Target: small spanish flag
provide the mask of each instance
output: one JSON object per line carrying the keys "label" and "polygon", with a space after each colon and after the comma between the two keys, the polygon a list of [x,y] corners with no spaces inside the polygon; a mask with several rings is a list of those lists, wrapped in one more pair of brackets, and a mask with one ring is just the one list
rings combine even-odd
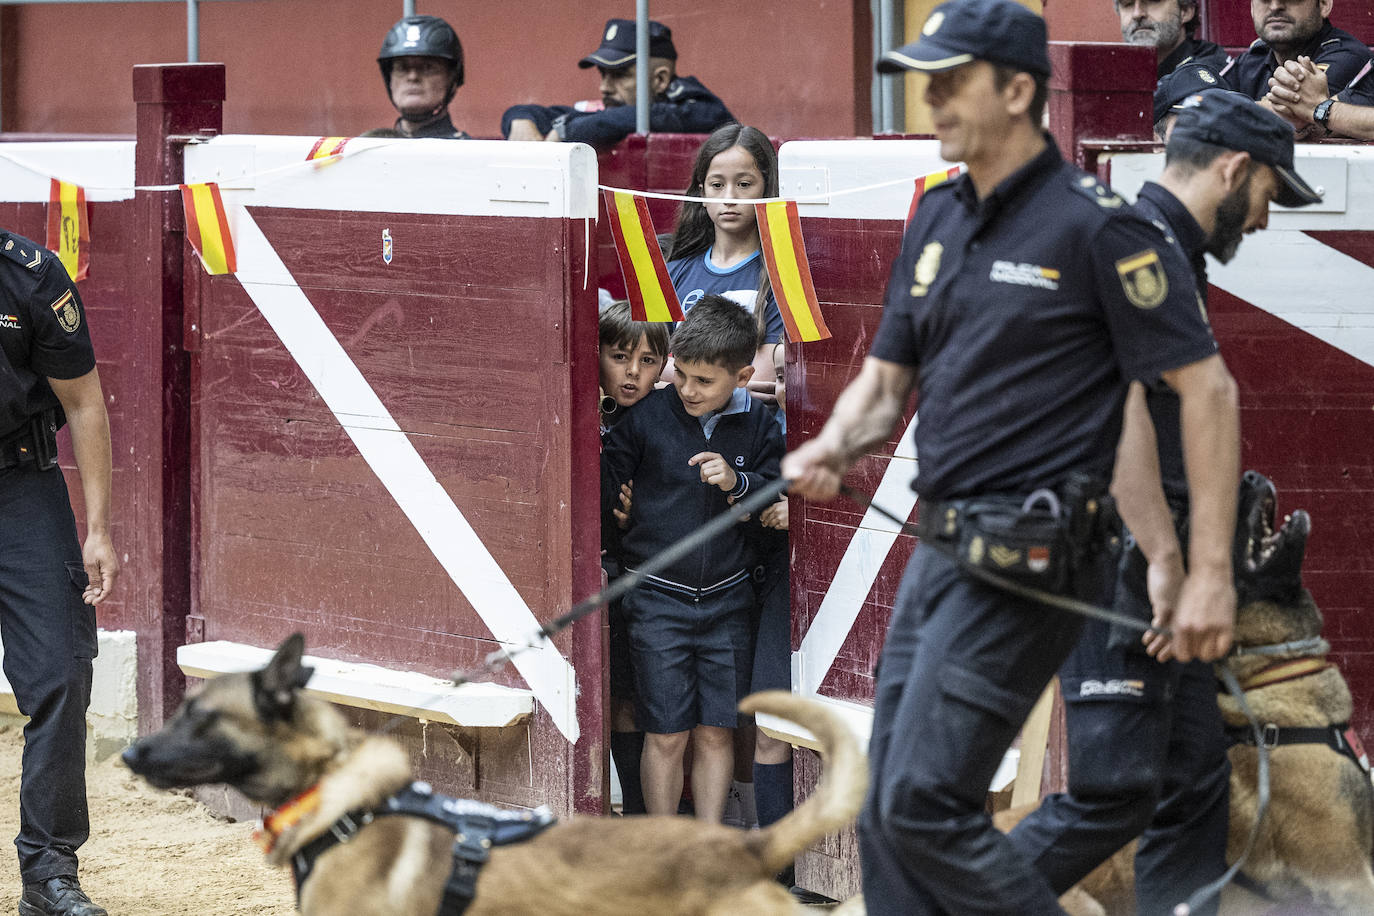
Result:
{"label": "small spanish flag", "polygon": [[180,185],[183,201],[187,236],[211,276],[236,272],[236,256],[229,230],[226,212],[217,182]]}
{"label": "small spanish flag", "polygon": [[83,280],[88,276],[89,247],[89,224],[87,203],[84,189],[78,185],[53,178],[50,185],[46,246],[56,253],[74,283]]}
{"label": "small spanish flag", "polygon": [[684,317],[677,295],[669,279],[666,265],[644,198],[629,192],[608,190],[604,194],[613,238],[631,306],[632,319],[638,321],[682,321]]}
{"label": "small spanish flag", "polygon": [[905,223],[909,224],[917,209],[920,199],[926,191],[959,175],[963,169],[963,165],[957,165],[946,170],[935,172],[915,179],[915,189]]}
{"label": "small spanish flag", "polygon": [[755,204],[761,243],[774,297],[778,305],[790,340],[806,342],[827,339],[831,335],[823,319],[809,269],[795,200]]}
{"label": "small spanish flag", "polygon": [[350,138],[344,137],[321,137],[312,146],[306,157],[307,161],[318,161],[316,166],[322,166],[336,161],[342,156],[344,148]]}

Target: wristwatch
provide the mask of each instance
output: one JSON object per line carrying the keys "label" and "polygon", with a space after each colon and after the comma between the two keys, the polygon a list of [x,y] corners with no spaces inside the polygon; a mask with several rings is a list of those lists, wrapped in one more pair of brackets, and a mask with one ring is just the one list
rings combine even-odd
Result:
{"label": "wristwatch", "polygon": [[1314,109],[1312,118],[1313,122],[1330,132],[1329,123],[1330,112],[1335,101],[1335,98],[1328,98],[1319,103]]}

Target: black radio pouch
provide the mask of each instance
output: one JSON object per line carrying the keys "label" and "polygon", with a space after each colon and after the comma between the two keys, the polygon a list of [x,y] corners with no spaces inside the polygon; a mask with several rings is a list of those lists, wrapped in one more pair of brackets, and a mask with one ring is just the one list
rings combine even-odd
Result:
{"label": "black radio pouch", "polygon": [[1073,564],[1074,546],[1071,542],[1067,517],[1056,494],[1047,489],[1034,491],[1022,504],[992,500],[971,500],[962,507],[957,548],[961,562],[1031,587],[1063,595],[1069,586]]}
{"label": "black radio pouch", "polygon": [[57,434],[57,411],[49,409],[41,412],[30,419],[30,427],[35,460],[37,469],[44,471],[54,469],[58,463]]}

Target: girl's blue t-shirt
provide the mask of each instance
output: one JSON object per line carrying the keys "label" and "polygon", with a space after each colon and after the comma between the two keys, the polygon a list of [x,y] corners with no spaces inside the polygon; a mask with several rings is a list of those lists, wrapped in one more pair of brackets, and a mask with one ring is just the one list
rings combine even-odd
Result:
{"label": "girl's blue t-shirt", "polygon": [[[721,295],[736,302],[753,313],[760,276],[765,264],[758,251],[732,267],[723,269],[711,264],[711,247],[704,254],[670,261],[667,265],[670,278],[685,315],[702,296],[710,294]],[[784,325],[776,300],[770,291],[765,300],[765,343],[783,342]]]}

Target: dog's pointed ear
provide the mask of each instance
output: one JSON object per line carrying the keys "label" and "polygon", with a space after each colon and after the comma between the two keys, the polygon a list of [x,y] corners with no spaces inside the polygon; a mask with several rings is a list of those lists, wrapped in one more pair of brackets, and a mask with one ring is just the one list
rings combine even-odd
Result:
{"label": "dog's pointed ear", "polygon": [[268,722],[290,718],[297,690],[305,686],[313,672],[313,668],[301,665],[305,638],[299,633],[294,633],[281,644],[267,665],[253,675],[254,701],[259,717]]}

